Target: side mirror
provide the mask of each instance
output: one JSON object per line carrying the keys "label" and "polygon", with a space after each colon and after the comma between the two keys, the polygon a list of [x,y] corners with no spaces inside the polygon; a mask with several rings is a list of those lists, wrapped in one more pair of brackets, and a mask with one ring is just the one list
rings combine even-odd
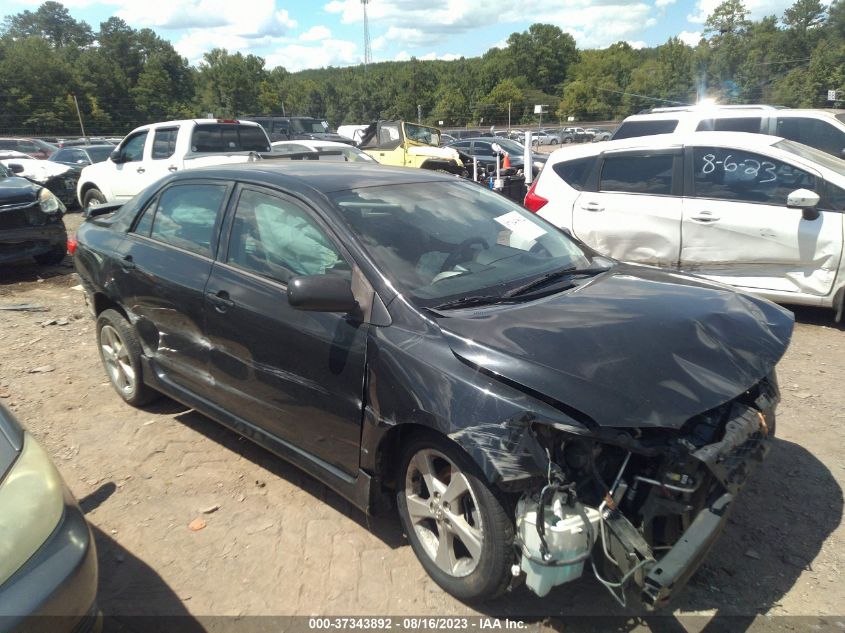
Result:
{"label": "side mirror", "polygon": [[120,149],[115,149],[110,155],[110,159],[113,163],[118,164],[124,162],[123,155]]}
{"label": "side mirror", "polygon": [[293,276],[288,283],[287,296],[289,304],[296,309],[309,311],[328,312],[350,312],[359,306],[352,293],[350,280],[334,275],[308,275],[306,276]]}
{"label": "side mirror", "polygon": [[13,163],[9,163],[8,166],[11,171],[16,174],[21,174],[24,170],[23,166],[21,164]]}
{"label": "side mirror", "polygon": [[794,208],[816,208],[820,202],[820,196],[816,193],[807,189],[799,189],[789,193],[787,200],[787,207]]}

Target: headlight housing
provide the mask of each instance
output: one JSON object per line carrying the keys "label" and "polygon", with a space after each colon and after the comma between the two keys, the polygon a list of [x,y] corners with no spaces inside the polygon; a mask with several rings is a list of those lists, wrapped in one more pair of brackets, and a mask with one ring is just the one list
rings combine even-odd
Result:
{"label": "headlight housing", "polygon": [[45,542],[61,520],[64,507],[64,486],[60,475],[44,449],[27,433],[24,437],[23,448],[18,458],[0,484],[0,586],[19,569]]}
{"label": "headlight housing", "polygon": [[60,214],[66,211],[65,205],[47,188],[42,188],[39,194],[38,199],[41,211],[47,214]]}

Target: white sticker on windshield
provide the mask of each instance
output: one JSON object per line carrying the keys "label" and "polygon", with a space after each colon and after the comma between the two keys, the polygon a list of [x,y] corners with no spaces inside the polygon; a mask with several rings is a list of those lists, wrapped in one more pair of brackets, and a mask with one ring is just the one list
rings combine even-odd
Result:
{"label": "white sticker on windshield", "polygon": [[494,218],[500,224],[511,231],[517,236],[525,240],[534,240],[548,233],[544,229],[523,216],[518,211],[513,211],[498,217]]}

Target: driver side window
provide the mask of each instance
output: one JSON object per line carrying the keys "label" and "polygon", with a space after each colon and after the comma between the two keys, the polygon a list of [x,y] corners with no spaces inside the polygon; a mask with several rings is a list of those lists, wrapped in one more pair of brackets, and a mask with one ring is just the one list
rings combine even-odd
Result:
{"label": "driver side window", "polygon": [[351,279],[351,269],[322,229],[309,215],[307,211],[292,201],[256,190],[244,189],[240,196],[230,236],[227,263],[286,284],[293,275],[339,274]]}
{"label": "driver side window", "polygon": [[143,158],[144,147],[147,139],[147,132],[144,131],[128,139],[121,148],[121,153],[125,162],[134,162],[141,161]]}
{"label": "driver side window", "polygon": [[789,194],[798,189],[816,190],[816,178],[810,173],[778,160],[749,152],[727,148],[716,148],[700,147],[693,150],[693,169],[694,175],[693,196],[698,197],[785,206]]}

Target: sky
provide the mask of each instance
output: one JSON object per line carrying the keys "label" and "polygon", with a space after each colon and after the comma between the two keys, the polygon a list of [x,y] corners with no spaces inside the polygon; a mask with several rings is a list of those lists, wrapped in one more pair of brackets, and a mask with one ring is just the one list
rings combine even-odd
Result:
{"label": "sky", "polygon": [[[707,16],[721,0],[369,0],[367,8],[373,62],[418,59],[452,59],[478,56],[494,46],[504,47],[508,36],[538,22],[554,24],[574,37],[579,48],[602,48],[618,41],[627,41],[634,47],[655,46],[675,35],[693,45],[698,42]],[[267,69],[280,65],[291,71],[330,66],[347,66],[361,63],[364,57],[362,0],[63,0],[74,18],[87,21],[96,31],[100,22],[114,15],[122,18],[133,28],[149,27],[173,44],[193,65],[199,62],[205,52],[215,47],[264,57]],[[753,20],[771,14],[779,15],[795,0],[744,0]],[[4,15],[37,8],[41,0],[3,0]]]}

